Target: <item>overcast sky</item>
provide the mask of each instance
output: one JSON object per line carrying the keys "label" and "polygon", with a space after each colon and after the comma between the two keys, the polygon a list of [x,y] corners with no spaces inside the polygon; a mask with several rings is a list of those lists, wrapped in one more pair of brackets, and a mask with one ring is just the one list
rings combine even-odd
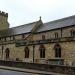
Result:
{"label": "overcast sky", "polygon": [[47,22],[58,19],[69,16],[74,15],[75,15],[75,0],[0,0],[0,10],[8,13],[9,17],[8,18],[8,22],[10,23],[10,27],[12,27],[22,25],[24,24],[33,22],[39,20],[40,15],[42,17],[42,21],[45,22]]}

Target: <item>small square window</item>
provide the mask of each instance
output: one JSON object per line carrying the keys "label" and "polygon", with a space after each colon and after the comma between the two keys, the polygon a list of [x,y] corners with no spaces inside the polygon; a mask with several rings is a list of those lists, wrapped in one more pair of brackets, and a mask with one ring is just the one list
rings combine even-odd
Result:
{"label": "small square window", "polygon": [[75,30],[71,30],[71,36],[74,37],[75,35]]}
{"label": "small square window", "polygon": [[45,40],[45,35],[42,35],[42,40]]}
{"label": "small square window", "polygon": [[58,38],[58,33],[56,31],[55,36],[55,38]]}

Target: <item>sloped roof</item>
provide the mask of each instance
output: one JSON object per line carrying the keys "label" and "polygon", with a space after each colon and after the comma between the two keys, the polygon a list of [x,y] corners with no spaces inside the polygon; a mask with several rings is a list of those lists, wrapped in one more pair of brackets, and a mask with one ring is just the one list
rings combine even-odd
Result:
{"label": "sloped roof", "polygon": [[[39,25],[38,26],[40,27],[37,27],[37,28],[36,32],[40,32],[50,30],[64,27],[68,26],[75,25],[75,15],[73,16],[72,16],[64,18],[57,20],[45,23],[44,24],[42,23],[43,24],[39,26]],[[7,30],[0,31],[0,37],[8,36],[21,34],[26,33],[28,33],[32,31],[32,29],[36,26],[34,25],[40,24],[41,23],[37,23],[41,21],[42,22],[40,19],[39,21],[34,22],[27,24],[15,27],[11,28],[10,28]]]}
{"label": "sloped roof", "polygon": [[72,16],[64,18],[57,20],[46,23],[45,23],[36,31],[39,32],[50,30],[58,28],[60,28],[68,26],[75,25],[75,15],[73,16]]}
{"label": "sloped roof", "polygon": [[27,33],[31,32],[31,31],[38,21],[35,22],[23,25],[17,27],[11,28],[13,30],[14,34],[18,34]]}
{"label": "sloped roof", "polygon": [[27,33],[31,32],[32,28],[35,26],[38,21],[37,21],[35,22],[34,22],[27,24],[15,27],[11,28],[7,29],[9,30],[4,30],[0,31],[0,35],[1,37],[13,35],[24,34],[22,33]]}

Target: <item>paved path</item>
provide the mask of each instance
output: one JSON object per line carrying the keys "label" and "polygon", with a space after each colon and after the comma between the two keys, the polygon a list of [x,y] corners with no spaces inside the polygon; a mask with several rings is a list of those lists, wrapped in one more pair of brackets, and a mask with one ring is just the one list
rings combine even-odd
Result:
{"label": "paved path", "polygon": [[27,73],[39,74],[43,74],[44,75],[44,74],[51,75],[66,75],[68,74],[63,74],[50,72],[37,70],[27,69],[17,68],[13,67],[1,66],[0,65],[0,69],[7,70],[15,71]]}
{"label": "paved path", "polygon": [[0,75],[34,75],[32,73],[28,73],[20,72],[15,71],[7,70],[0,69]]}

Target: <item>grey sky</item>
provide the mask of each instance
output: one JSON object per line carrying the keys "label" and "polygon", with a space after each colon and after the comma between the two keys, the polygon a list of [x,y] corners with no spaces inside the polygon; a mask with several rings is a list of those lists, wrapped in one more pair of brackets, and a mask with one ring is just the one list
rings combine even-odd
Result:
{"label": "grey sky", "polygon": [[12,27],[28,23],[33,22],[39,20],[40,15],[42,17],[42,21],[45,22],[49,22],[49,21],[65,17],[73,15],[75,15],[75,0],[0,0],[0,10],[3,11],[7,12],[9,15],[8,20],[10,24],[10,27]]}

